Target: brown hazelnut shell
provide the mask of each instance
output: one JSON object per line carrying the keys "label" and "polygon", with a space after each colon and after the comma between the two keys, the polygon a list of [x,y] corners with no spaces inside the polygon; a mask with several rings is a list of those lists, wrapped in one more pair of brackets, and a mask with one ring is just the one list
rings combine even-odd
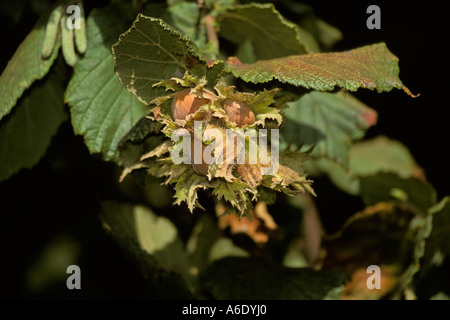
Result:
{"label": "brown hazelnut shell", "polygon": [[210,100],[205,98],[199,98],[194,95],[190,93],[190,89],[186,89],[176,93],[173,98],[171,106],[172,115],[175,120],[185,120],[187,116],[196,112],[201,106],[206,104],[210,102]]}
{"label": "brown hazelnut shell", "polygon": [[232,99],[226,99],[222,104],[223,107],[228,116],[228,119],[232,122],[236,123],[240,127],[246,125],[252,125],[255,121],[255,116],[253,112],[250,107],[246,104],[242,102]]}

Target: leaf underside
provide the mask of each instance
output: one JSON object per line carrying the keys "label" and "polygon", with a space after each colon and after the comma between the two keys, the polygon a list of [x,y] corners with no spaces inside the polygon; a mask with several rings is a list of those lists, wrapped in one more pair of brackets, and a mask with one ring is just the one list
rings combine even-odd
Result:
{"label": "leaf underside", "polygon": [[0,125],[0,181],[5,180],[22,168],[30,168],[36,164],[44,155],[51,142],[51,138],[55,135],[61,123],[67,119],[67,115],[64,108],[63,97],[63,88],[58,78],[52,76],[45,79],[45,81],[35,84],[19,101],[15,109]]}
{"label": "leaf underside", "polygon": [[128,7],[112,5],[101,9],[94,9],[87,20],[87,28],[88,46],[85,56],[79,60],[74,69],[74,74],[66,90],[65,97],[70,106],[72,123],[75,133],[83,135],[87,146],[91,153],[102,153],[103,159],[118,161],[119,155],[117,147],[120,140],[145,113],[146,109],[145,105],[138,101],[135,96],[124,88],[114,72],[114,62],[110,47],[127,25],[127,20],[131,18]]}
{"label": "leaf underside", "polygon": [[348,155],[349,149],[353,140],[361,139],[369,127],[375,125],[377,119],[377,115],[376,111],[370,108],[360,101],[348,93],[344,92],[333,93],[319,92],[311,92],[306,94],[296,101],[288,103],[289,107],[282,111],[286,117],[285,123],[281,130],[281,135],[286,143],[294,144],[298,146],[303,145],[310,147],[315,146],[313,151],[310,157],[317,158],[326,157],[348,168]]}
{"label": "leaf underside", "polygon": [[58,54],[61,43],[58,36],[53,52],[49,58],[43,59],[41,53],[42,44],[45,37],[45,23],[48,16],[44,14],[36,25],[19,46],[0,77],[0,120],[9,113],[26,89],[28,89],[34,81],[42,78],[46,75]]}

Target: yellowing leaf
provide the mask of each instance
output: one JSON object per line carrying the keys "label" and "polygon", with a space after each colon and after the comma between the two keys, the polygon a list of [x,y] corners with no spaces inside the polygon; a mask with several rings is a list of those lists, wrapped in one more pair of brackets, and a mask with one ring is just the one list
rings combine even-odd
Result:
{"label": "yellowing leaf", "polygon": [[282,82],[310,89],[322,91],[331,91],[338,87],[351,91],[355,91],[360,88],[375,90],[379,92],[390,91],[394,88],[401,89],[413,97],[409,89],[405,87],[399,78],[398,58],[389,51],[384,42],[343,52],[333,53],[316,53],[304,55],[295,55],[268,60],[261,60],[251,65],[243,63],[234,57],[228,59],[226,69],[235,76],[252,83],[263,83],[276,79]]}
{"label": "yellowing leaf", "polygon": [[[341,230],[333,235],[326,237],[324,242],[327,253],[324,263],[324,270],[343,271],[352,276],[352,281],[347,285],[342,293],[341,298],[346,299],[378,299],[390,295],[402,294],[407,287],[412,277],[418,269],[425,238],[429,230],[429,218],[413,213],[412,211],[399,208],[394,202],[379,202],[350,217],[344,224]],[[366,270],[371,265],[380,266],[381,290],[368,290],[366,284],[369,275]]]}

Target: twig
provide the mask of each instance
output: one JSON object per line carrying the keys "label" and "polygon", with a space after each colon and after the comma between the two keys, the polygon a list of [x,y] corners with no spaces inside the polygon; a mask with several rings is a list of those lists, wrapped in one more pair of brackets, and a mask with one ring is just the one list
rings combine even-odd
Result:
{"label": "twig", "polygon": [[214,26],[215,20],[214,16],[208,14],[204,16],[204,21],[206,29],[207,35],[208,40],[214,42],[218,47],[219,43],[218,37]]}

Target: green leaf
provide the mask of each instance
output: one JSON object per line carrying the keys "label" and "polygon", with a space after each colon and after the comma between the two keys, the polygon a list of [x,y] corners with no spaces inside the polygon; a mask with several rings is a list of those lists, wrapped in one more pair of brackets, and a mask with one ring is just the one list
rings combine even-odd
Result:
{"label": "green leaf", "polygon": [[83,58],[78,61],[74,69],[74,74],[67,88],[65,97],[70,106],[72,122],[75,133],[83,135],[85,142],[91,153],[102,153],[103,159],[118,161],[119,154],[117,148],[120,140],[145,113],[146,109],[144,105],[137,100],[135,96],[126,90],[122,85],[114,72],[114,63],[110,48],[112,44],[126,27],[131,16],[129,6],[112,5],[101,9],[94,9],[88,18],[87,25],[88,48]]}
{"label": "green leaf", "polygon": [[191,291],[195,288],[195,280],[189,272],[190,262],[176,228],[171,221],[164,217],[158,216],[149,209],[142,206],[136,206],[111,202],[103,202],[101,219],[106,230],[129,255],[135,260],[147,279],[155,283],[160,283],[165,285],[160,290],[174,296],[185,298],[191,296],[186,286],[186,283]]}
{"label": "green leaf", "polygon": [[207,214],[202,214],[196,223],[189,238],[186,246],[193,265],[196,269],[197,272],[204,269],[206,267],[210,253],[210,251],[216,241],[221,236],[221,232],[218,228],[216,223],[212,216]]}
{"label": "green leaf", "polygon": [[450,197],[447,196],[429,210],[433,217],[433,223],[434,227],[428,242],[427,243],[427,249],[430,249],[432,252],[432,247],[441,249],[443,253],[450,255]]}
{"label": "green leaf", "polygon": [[135,124],[119,143],[120,161],[124,168],[124,170],[120,178],[120,182],[130,173],[134,170],[144,168],[144,165],[141,161],[141,157],[145,154],[146,150],[152,150],[163,142],[163,136],[159,134],[162,126],[162,124],[150,119],[146,116],[144,116]]}
{"label": "green leaf", "polygon": [[[205,23],[206,19],[205,18],[213,14],[210,10],[207,15],[200,17],[199,13],[200,9],[198,3],[187,0],[182,0],[180,1],[167,1],[168,8],[165,12],[158,15],[158,12],[145,10],[143,13],[148,16],[160,18],[176,29],[185,34],[194,41],[198,48],[200,53],[205,57],[209,59],[216,59],[219,52],[218,43],[209,39],[208,38]],[[207,3],[205,7],[210,7]],[[157,6],[157,4],[153,4],[153,6]],[[149,7],[150,3],[146,6]]]}
{"label": "green leaf", "polygon": [[315,196],[316,195],[311,185],[313,181],[306,178],[306,175],[303,170],[302,165],[302,156],[299,152],[298,160],[292,168],[288,166],[280,165],[277,173],[271,176],[267,175],[263,176],[262,181],[262,185],[269,188],[292,196],[301,193],[306,193],[306,191]]}
{"label": "green leaf", "polygon": [[226,237],[222,237],[211,243],[211,247],[210,249],[208,258],[208,262],[210,262],[221,259],[227,257],[250,257],[250,253],[242,248],[234,244],[230,238]]}
{"label": "green leaf", "polygon": [[417,164],[408,149],[408,148],[398,141],[389,139],[385,136],[379,136],[370,140],[368,140],[359,142],[353,145],[350,151],[349,158],[350,156],[350,171],[354,174],[360,176],[365,176],[374,174],[380,172],[392,172],[403,178],[407,178],[420,175],[422,170]]}
{"label": "green leaf", "polygon": [[163,126],[162,124],[149,118],[148,116],[144,116],[136,123],[124,137],[121,142],[121,146],[127,143],[138,144],[144,142],[145,139],[152,135],[158,134]]}
{"label": "green leaf", "polygon": [[313,8],[303,3],[290,0],[280,0],[281,4],[297,15],[299,21],[293,21],[298,23],[301,28],[305,30],[309,33],[316,39],[317,39],[322,48],[325,51],[329,50],[337,41],[341,40],[343,36],[341,32],[335,27],[318,18],[314,13]]}
{"label": "green leaf", "polygon": [[311,92],[306,94],[296,101],[288,103],[289,107],[283,110],[283,112],[287,118],[281,132],[284,142],[293,144],[298,146],[303,145],[306,147],[316,146],[310,156],[314,158],[325,157],[345,166],[348,166],[348,153],[352,140],[361,139],[368,128],[376,123],[377,119],[377,113],[354,97],[349,94],[344,92],[333,93]]}
{"label": "green leaf", "polygon": [[341,166],[327,159],[321,159],[309,161],[305,164],[307,171],[313,175],[318,175],[321,173],[326,173],[334,184],[343,190],[354,195],[359,194],[360,190],[360,186],[359,177],[385,172],[395,173],[402,178],[418,177],[419,178],[423,177],[423,170],[417,164],[406,146],[398,141],[390,139],[384,136],[379,136],[372,139],[359,142],[352,145],[349,151],[349,170],[346,170]]}
{"label": "green leaf", "polygon": [[30,87],[35,80],[41,79],[46,75],[57,56],[61,44],[59,36],[52,54],[48,59],[43,59],[41,53],[42,46],[45,36],[45,24],[49,15],[43,15],[31,31],[19,46],[7,65],[0,77],[0,120],[9,113],[26,89]]}
{"label": "green leaf", "polygon": [[170,180],[170,183],[175,183],[174,189],[176,201],[173,203],[179,205],[185,201],[190,211],[192,212],[196,206],[204,209],[198,202],[198,198],[197,191],[201,189],[206,189],[214,187],[217,183],[217,181],[210,181],[204,176],[197,175],[193,170],[190,165],[178,165],[172,164],[172,168],[177,166],[180,167],[182,166],[179,171],[174,168],[172,172],[171,177],[175,177]]}
{"label": "green leaf", "polygon": [[436,191],[430,184],[416,178],[410,178],[404,179],[392,173],[380,173],[375,175],[362,177],[360,178],[361,192],[362,197],[366,205],[372,205],[380,202],[393,200],[392,189],[401,189],[407,196],[407,202],[413,206],[413,210],[417,210],[422,213],[426,213],[430,207],[436,203]]}
{"label": "green leaf", "polygon": [[269,264],[263,261],[257,259],[237,257],[231,257],[213,261],[201,276],[201,280],[206,288],[212,295],[215,299],[246,300],[307,300],[330,299],[338,299],[340,291],[342,291],[346,276],[340,273],[334,273],[314,270],[306,268],[290,268]]}
{"label": "green leaf", "polygon": [[165,184],[175,184],[174,187],[175,193],[174,198],[176,199],[174,203],[180,205],[185,202],[192,213],[195,207],[203,208],[198,202],[198,198],[197,191],[200,189],[216,188],[218,182],[217,179],[211,181],[210,182],[206,176],[201,176],[195,173],[190,164],[174,164],[170,157],[168,158],[158,159],[152,163],[144,165],[148,168],[146,173],[154,175],[157,177],[167,177]]}
{"label": "green leaf", "polygon": [[341,40],[342,40],[343,36],[342,32],[340,30],[324,21],[320,19],[316,18],[315,21],[316,32],[313,32],[313,35],[317,37],[319,41],[325,49],[329,49],[337,42]]}
{"label": "green leaf", "polygon": [[231,182],[226,181],[221,179],[222,180],[218,180],[212,192],[219,200],[222,199],[226,201],[239,211],[240,216],[249,209],[248,206],[250,199],[246,192],[252,192],[248,185],[241,181],[242,180],[235,179]]}
{"label": "green leaf", "polygon": [[354,195],[358,195],[360,191],[360,185],[358,177],[353,175],[350,171],[334,161],[326,158],[320,158],[316,159],[312,159],[304,163],[305,171],[313,177],[317,177],[326,174],[331,181],[335,186],[348,193]]}
{"label": "green leaf", "polygon": [[27,266],[26,279],[27,285],[30,291],[36,294],[42,293],[48,290],[52,287],[60,285],[66,282],[67,278],[66,268],[71,265],[78,265],[81,252],[81,244],[69,235],[66,234],[62,236],[54,237],[48,244],[47,242],[41,252],[36,252],[37,256],[36,260]]}
{"label": "green leaf", "polygon": [[208,7],[210,7],[212,12],[215,13],[220,12],[227,9],[231,7],[234,7],[236,3],[236,0],[205,0],[205,5]]}
{"label": "green leaf", "polygon": [[282,82],[310,89],[322,91],[331,91],[338,87],[354,92],[360,88],[364,88],[381,92],[389,92],[394,88],[401,89],[413,97],[408,88],[404,86],[399,78],[398,58],[389,51],[384,42],[338,53],[315,53],[304,55],[293,55],[286,57],[268,60],[261,60],[251,65],[243,63],[234,57],[229,58],[226,67],[227,71],[247,82],[258,83],[264,83],[276,79]]}
{"label": "green leaf", "polygon": [[15,109],[0,125],[0,181],[7,179],[18,171],[23,168],[30,168],[37,164],[44,155],[59,127],[67,118],[67,114],[64,109],[63,96],[63,90],[60,80],[52,76],[41,82],[38,83],[27,92],[19,101]]}
{"label": "green leaf", "polygon": [[200,77],[205,76],[212,86],[223,68],[223,61],[209,61],[201,56],[195,43],[185,35],[167,25],[164,21],[139,14],[132,26],[128,31],[120,36],[119,40],[112,48],[115,64],[115,70],[123,85],[137,96],[143,103],[148,104],[155,98],[165,95],[165,90],[161,87],[152,87],[156,83],[183,75],[187,70]]}
{"label": "green leaf", "polygon": [[171,21],[172,25],[176,28],[182,33],[186,34],[189,38],[194,39],[196,38],[196,29],[199,16],[199,7],[197,3],[185,1],[181,1],[168,6],[168,12],[170,13]]}
{"label": "green leaf", "polygon": [[411,221],[409,225],[409,231],[414,234],[414,238],[415,242],[413,249],[412,260],[408,268],[402,276],[399,287],[400,291],[405,291],[410,288],[414,277],[419,271],[422,265],[420,262],[425,253],[425,249],[426,239],[429,237],[432,230],[432,217],[429,215],[419,215],[414,217]]}
{"label": "green leaf", "polygon": [[251,41],[247,39],[241,44],[238,47],[235,54],[241,62],[242,61],[243,61],[247,63],[253,63],[257,61],[255,54],[253,51],[253,47]]}
{"label": "green leaf", "polygon": [[436,294],[431,297],[430,296],[430,300],[450,300],[450,296],[445,293],[441,291],[441,292],[436,293]]}
{"label": "green leaf", "polygon": [[312,36],[313,35],[304,29],[298,26],[297,28],[299,34],[306,49],[308,53],[319,52],[320,52],[320,48],[319,44],[316,39]]}
{"label": "green leaf", "polygon": [[234,7],[219,14],[217,20],[220,27],[220,35],[227,40],[240,45],[250,44],[255,58],[258,60],[284,57],[290,55],[297,55],[307,53],[303,45],[296,25],[286,20],[275,8],[272,4],[251,4]]}
{"label": "green leaf", "polygon": [[[442,263],[443,257],[450,255],[450,197],[448,196],[429,209],[429,212],[432,216],[432,222],[433,228],[430,235],[425,244],[425,253],[423,261],[423,274],[427,271],[435,264]],[[440,255],[440,260],[435,258]]]}

